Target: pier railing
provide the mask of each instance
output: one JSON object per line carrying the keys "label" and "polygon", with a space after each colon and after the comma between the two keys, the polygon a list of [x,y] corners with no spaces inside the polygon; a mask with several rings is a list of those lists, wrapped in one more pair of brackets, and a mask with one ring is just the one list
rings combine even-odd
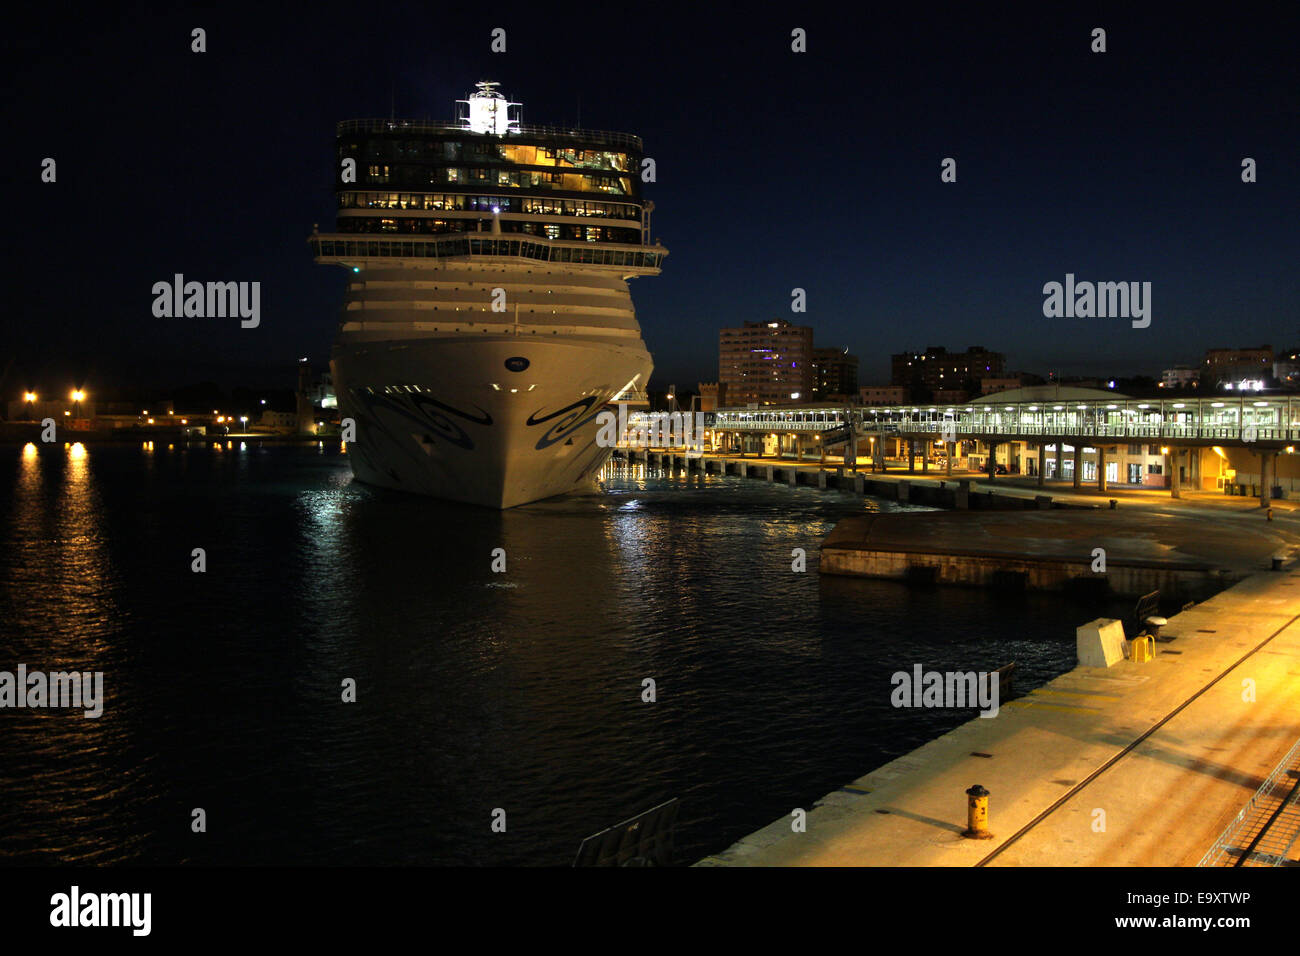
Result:
{"label": "pier railing", "polygon": [[1291,851],[1300,839],[1300,742],[1296,743],[1256,793],[1197,865],[1202,867],[1279,866],[1295,864],[1290,860]]}
{"label": "pier railing", "polygon": [[[640,152],[644,147],[641,137],[629,133],[550,125],[520,125],[496,137],[504,141],[515,139],[558,139],[583,144],[620,146]],[[388,119],[352,119],[337,123],[337,136],[353,133],[462,133],[480,136],[459,123],[422,120]]]}

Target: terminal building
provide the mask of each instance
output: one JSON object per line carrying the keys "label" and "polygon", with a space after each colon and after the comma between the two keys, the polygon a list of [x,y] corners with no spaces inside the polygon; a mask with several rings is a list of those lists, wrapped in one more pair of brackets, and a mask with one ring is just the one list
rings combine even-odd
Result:
{"label": "terminal building", "polygon": [[[1271,497],[1300,495],[1300,399],[1285,396],[1245,398],[1136,399],[1113,391],[1062,385],[1028,386],[960,405],[869,405],[856,410],[856,465],[861,469],[905,470],[938,479],[951,472],[978,472],[1070,483],[1104,491],[1111,487]],[[722,407],[711,415],[705,451],[772,457],[837,461],[845,450],[844,406],[812,404],[785,408]],[[951,421],[953,438],[945,442],[940,434]]]}

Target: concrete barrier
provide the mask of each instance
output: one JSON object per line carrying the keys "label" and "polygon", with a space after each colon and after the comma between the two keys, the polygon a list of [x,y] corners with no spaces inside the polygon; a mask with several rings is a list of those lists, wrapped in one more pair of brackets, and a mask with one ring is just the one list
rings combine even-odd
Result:
{"label": "concrete barrier", "polygon": [[1109,667],[1125,658],[1124,647],[1125,638],[1122,623],[1115,619],[1099,618],[1076,628],[1076,649],[1079,666]]}

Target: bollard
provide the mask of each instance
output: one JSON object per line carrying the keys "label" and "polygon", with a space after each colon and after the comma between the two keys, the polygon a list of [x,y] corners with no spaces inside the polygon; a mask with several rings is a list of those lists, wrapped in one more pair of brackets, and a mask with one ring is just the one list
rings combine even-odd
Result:
{"label": "bollard", "polygon": [[1273,520],[1272,513],[1272,509],[1271,507],[1267,509],[1267,520],[1271,522]]}
{"label": "bollard", "polygon": [[963,837],[974,839],[990,839],[994,835],[987,829],[988,817],[988,801],[989,791],[977,784],[965,791],[968,797],[968,828],[962,833]]}
{"label": "bollard", "polygon": [[1111,510],[1117,510],[1117,499],[1109,499],[1109,506]]}

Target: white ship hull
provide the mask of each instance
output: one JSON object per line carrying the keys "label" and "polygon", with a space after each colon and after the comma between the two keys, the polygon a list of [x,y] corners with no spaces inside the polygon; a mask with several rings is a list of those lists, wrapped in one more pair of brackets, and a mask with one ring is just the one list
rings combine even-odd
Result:
{"label": "white ship hull", "polygon": [[[344,345],[334,348],[332,368],[342,416],[356,421],[355,440],[346,447],[355,477],[370,484],[501,509],[588,488],[613,449],[597,445],[598,413],[630,380],[646,381],[652,365],[646,349],[580,341],[524,342],[510,335],[467,339],[430,339],[368,347],[362,355]],[[527,357],[528,369],[517,373],[505,369],[506,360]]]}
{"label": "white ship hull", "polygon": [[[461,265],[370,272],[350,285],[342,330],[330,361],[341,417],[356,423],[347,450],[355,477],[365,483],[500,509],[589,488],[613,449],[597,445],[598,416],[608,402],[647,383],[653,365],[633,317],[625,280],[615,276],[549,275],[545,282],[517,264]],[[472,276],[474,289],[503,288],[535,306],[529,317],[467,309],[434,319],[432,305],[466,294]],[[540,302],[556,308],[541,318],[535,308]],[[487,293],[475,290],[472,301],[481,303]]]}

